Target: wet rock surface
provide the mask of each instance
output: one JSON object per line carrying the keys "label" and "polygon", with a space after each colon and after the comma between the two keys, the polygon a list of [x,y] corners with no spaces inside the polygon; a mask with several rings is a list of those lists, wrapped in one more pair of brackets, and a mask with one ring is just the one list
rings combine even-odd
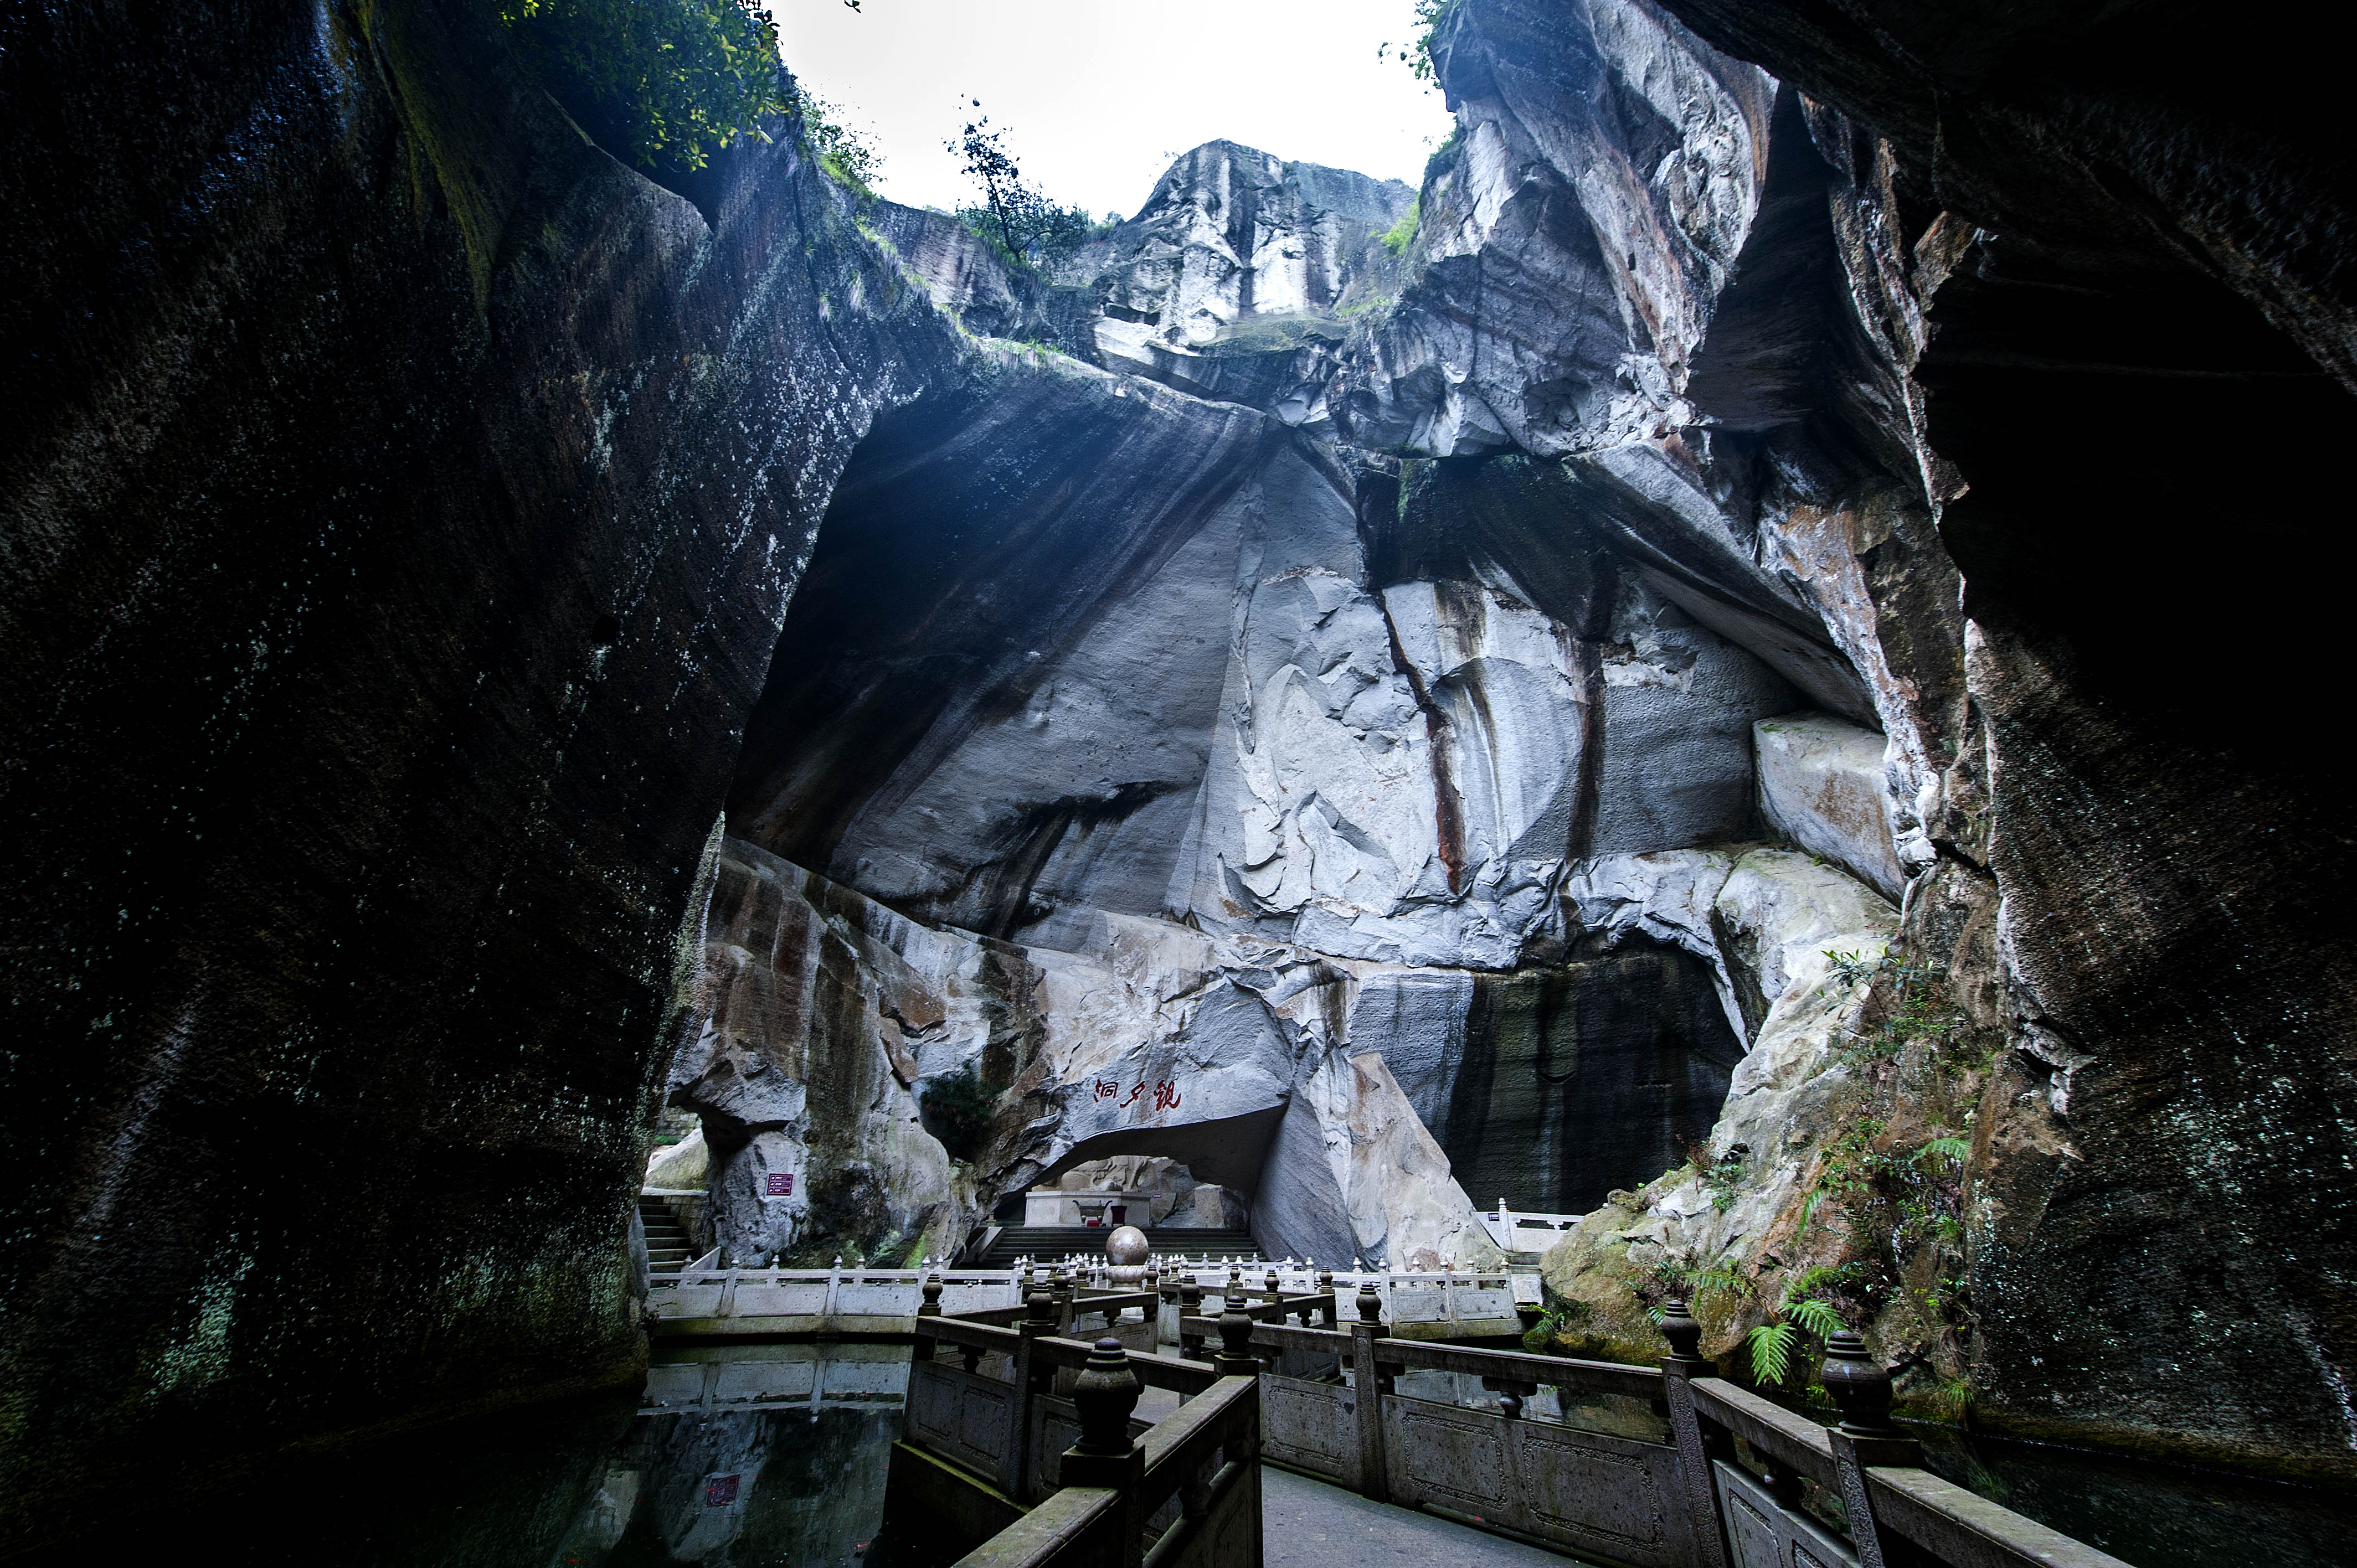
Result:
{"label": "wet rock surface", "polygon": [[[6,438],[5,946],[13,997],[6,1368],[18,1401],[4,1475],[31,1512],[195,1431],[219,1454],[630,1365],[625,1226],[655,1100],[700,1118],[716,1228],[737,1258],[946,1255],[1000,1197],[1090,1159],[1165,1158],[1247,1197],[1263,1248],[1329,1261],[1479,1255],[1469,1196],[1591,1213],[1547,1265],[1554,1299],[1591,1350],[1652,1354],[1647,1302],[1705,1277],[1749,1281],[1697,1304],[1719,1354],[1806,1279],[1867,1330],[1913,1400],[1962,1387],[1986,1423],[2253,1463],[2346,1466],[2346,1129],[2349,956],[2332,900],[2350,854],[2315,768],[2280,755],[2292,698],[2183,647],[2185,628],[2240,617],[2289,668],[2328,668],[2339,560],[2298,473],[2181,440],[2266,418],[2281,450],[2330,450],[2350,413],[2339,143],[2254,121],[2247,59],[2148,14],[1943,22],[1874,5],[1841,28],[1792,5],[1460,0],[1435,38],[1458,130],[1416,192],[1217,142],[1176,163],[1139,213],[1043,276],[1010,267],[952,219],[853,199],[780,134],[669,192],[585,144],[471,11],[415,0],[361,12],[184,9],[140,51],[71,18],[10,34],[5,332],[33,414]],[[2269,548],[2219,548],[2215,519],[2266,519]],[[188,102],[173,121],[92,107]]]}
{"label": "wet rock surface", "polygon": [[719,166],[694,205],[593,148],[516,70],[488,13],[428,0],[381,7],[197,7],[134,38],[96,14],[6,22],[6,350],[16,417],[5,440],[5,574],[0,944],[8,993],[5,1376],[14,1413],[0,1450],[13,1530],[37,1530],[111,1474],[171,1475],[504,1392],[630,1376],[639,1354],[625,1246],[679,921],[780,618],[836,470],[873,410],[953,364],[954,331],[858,236],[848,203],[786,137]]}

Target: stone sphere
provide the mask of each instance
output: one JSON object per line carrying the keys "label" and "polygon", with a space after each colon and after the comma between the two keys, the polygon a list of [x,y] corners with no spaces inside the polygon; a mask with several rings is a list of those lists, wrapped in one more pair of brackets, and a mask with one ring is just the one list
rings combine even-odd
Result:
{"label": "stone sphere", "polygon": [[1125,1225],[1114,1230],[1107,1239],[1105,1250],[1109,1261],[1117,1265],[1134,1266],[1143,1264],[1149,1254],[1149,1244],[1143,1231],[1135,1226]]}

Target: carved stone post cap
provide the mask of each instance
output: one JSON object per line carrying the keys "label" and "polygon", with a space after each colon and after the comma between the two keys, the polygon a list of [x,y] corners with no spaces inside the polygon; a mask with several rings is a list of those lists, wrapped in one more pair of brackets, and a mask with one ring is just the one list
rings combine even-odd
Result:
{"label": "carved stone post cap", "polygon": [[1356,1305],[1360,1320],[1364,1323],[1373,1324],[1382,1321],[1383,1301],[1372,1279],[1362,1279],[1356,1298]]}
{"label": "carved stone post cap", "polygon": [[1819,1378],[1841,1412],[1841,1429],[1855,1436],[1889,1436],[1899,1431],[1889,1418],[1892,1394],[1890,1376],[1868,1352],[1861,1336],[1852,1329],[1840,1329],[1828,1337]]}
{"label": "carved stone post cap", "polygon": [[1703,1327],[1692,1316],[1686,1300],[1682,1296],[1673,1296],[1664,1303],[1662,1332],[1670,1344],[1673,1355],[1682,1359],[1692,1359],[1697,1356]]}
{"label": "carved stone post cap", "polygon": [[937,1273],[929,1273],[920,1286],[923,1301],[919,1310],[920,1316],[940,1316],[942,1312],[940,1303],[943,1289],[943,1283]]}
{"label": "carved stone post cap", "polygon": [[1127,1424],[1141,1394],[1141,1384],[1119,1339],[1108,1335],[1096,1342],[1074,1383],[1071,1398],[1079,1414],[1082,1433],[1075,1450],[1083,1454],[1116,1455],[1128,1454],[1134,1446]]}

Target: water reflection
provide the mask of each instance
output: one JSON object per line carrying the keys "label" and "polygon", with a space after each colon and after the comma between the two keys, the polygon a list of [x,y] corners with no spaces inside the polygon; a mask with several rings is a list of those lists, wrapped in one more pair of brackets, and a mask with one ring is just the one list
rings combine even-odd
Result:
{"label": "water reflection", "polygon": [[881,1523],[889,1445],[899,1434],[911,1349],[906,1346],[834,1344],[717,1347],[663,1354],[651,1369],[641,1410],[552,1562],[558,1568],[633,1568],[642,1564],[774,1565],[778,1568],[847,1568],[859,1562]]}
{"label": "water reflection", "polygon": [[2212,1568],[2221,1563],[2265,1563],[2271,1568],[2329,1568],[2350,1562],[2352,1528],[2357,1516],[2346,1496],[2202,1470],[2142,1462],[1922,1426],[1926,1467],[1966,1488],[2143,1568]]}
{"label": "water reflection", "polygon": [[[11,1561],[65,1566],[212,1552],[230,1542],[248,1567],[333,1562],[340,1568],[643,1568],[676,1563],[786,1568],[877,1568],[891,1444],[899,1436],[911,1351],[907,1344],[719,1345],[659,1351],[641,1391],[543,1402],[328,1450],[293,1453],[196,1493],[124,1485],[118,1508],[88,1521],[83,1538]],[[2348,1560],[2345,1497],[1921,1427],[1928,1466],[1962,1485],[2143,1568],[2203,1568],[2221,1563],[2265,1562],[2272,1568],[2319,1568]],[[1659,1442],[1666,1425],[1651,1402],[1598,1396],[1564,1401],[1545,1390],[1525,1402],[1526,1417]],[[1400,1375],[1400,1392],[1471,1408],[1495,1409],[1497,1395],[1469,1375],[1418,1371]],[[899,1568],[927,1568],[948,1541],[931,1520],[907,1520],[892,1552]],[[1294,1374],[1339,1381],[1331,1356],[1287,1365]],[[153,1472],[126,1463],[127,1477]]]}

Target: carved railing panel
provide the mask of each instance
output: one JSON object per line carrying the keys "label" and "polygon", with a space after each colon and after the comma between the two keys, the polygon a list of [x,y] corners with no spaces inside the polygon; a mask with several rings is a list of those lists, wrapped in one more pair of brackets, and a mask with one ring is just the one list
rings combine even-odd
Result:
{"label": "carved railing panel", "polygon": [[[819,1368],[815,1361],[806,1360],[730,1360],[715,1363],[715,1375],[706,1391],[707,1405],[804,1402],[818,1388]],[[890,1369],[897,1382],[899,1369],[893,1366]]]}
{"label": "carved railing panel", "polygon": [[[730,1316],[818,1316],[826,1314],[829,1285],[825,1279],[770,1282],[753,1276],[739,1279],[736,1283]],[[701,1314],[681,1311],[681,1316],[717,1316],[717,1302],[712,1311]],[[682,1285],[683,1297],[696,1286]],[[905,1311],[913,1314],[913,1302]]]}
{"label": "carved railing panel", "polygon": [[938,1361],[920,1360],[911,1368],[907,1411],[907,1434],[931,1452],[974,1473],[990,1477],[1002,1490],[1009,1489],[1013,1477],[1015,1424],[1018,1402],[1015,1386]]}
{"label": "carved railing panel", "polygon": [[1337,1481],[1356,1490],[1361,1483],[1357,1434],[1357,1392],[1351,1388],[1263,1373],[1260,1381],[1263,1450],[1270,1459]]}
{"label": "carved railing panel", "polygon": [[1738,1466],[1719,1459],[1712,1463],[1735,1568],[1858,1568],[1859,1558],[1848,1543],[1806,1515],[1781,1505],[1763,1483]]}
{"label": "carved railing panel", "polygon": [[1394,1395],[1384,1398],[1386,1477],[1394,1503],[1429,1506],[1641,1568],[1683,1568],[1692,1561],[1691,1539],[1681,1504],[1683,1493],[1674,1449]]}

